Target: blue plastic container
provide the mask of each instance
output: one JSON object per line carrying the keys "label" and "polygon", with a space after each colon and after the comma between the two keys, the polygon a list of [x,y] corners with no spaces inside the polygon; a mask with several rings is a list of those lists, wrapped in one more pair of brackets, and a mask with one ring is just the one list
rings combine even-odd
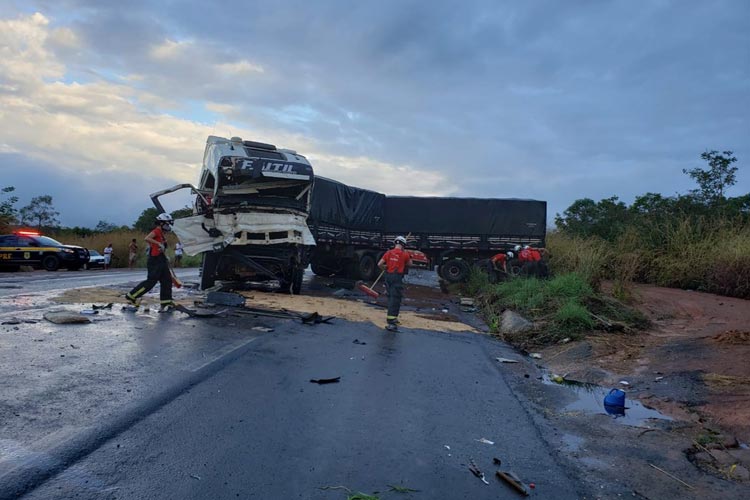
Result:
{"label": "blue plastic container", "polygon": [[612,407],[625,407],[625,392],[619,389],[613,389],[604,397],[604,405]]}

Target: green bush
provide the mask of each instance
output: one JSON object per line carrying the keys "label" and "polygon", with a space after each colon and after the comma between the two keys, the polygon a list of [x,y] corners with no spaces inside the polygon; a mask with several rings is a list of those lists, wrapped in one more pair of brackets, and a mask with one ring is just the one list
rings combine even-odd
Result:
{"label": "green bush", "polygon": [[592,330],[595,326],[595,322],[587,309],[574,299],[570,299],[561,306],[554,314],[554,323],[560,328],[571,331],[576,332]]}

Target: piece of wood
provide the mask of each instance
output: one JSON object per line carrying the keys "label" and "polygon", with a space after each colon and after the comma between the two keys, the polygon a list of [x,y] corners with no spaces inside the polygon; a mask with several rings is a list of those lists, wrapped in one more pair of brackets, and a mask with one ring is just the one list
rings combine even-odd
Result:
{"label": "piece of wood", "polygon": [[695,488],[694,487],[685,482],[666,471],[658,467],[653,464],[649,463],[648,465],[675,480],[687,487],[687,488],[692,490]]}
{"label": "piece of wood", "polygon": [[529,496],[529,492],[523,484],[518,480],[510,475],[513,473],[507,473],[497,470],[496,475],[511,485],[514,489],[520,493],[525,496]]}

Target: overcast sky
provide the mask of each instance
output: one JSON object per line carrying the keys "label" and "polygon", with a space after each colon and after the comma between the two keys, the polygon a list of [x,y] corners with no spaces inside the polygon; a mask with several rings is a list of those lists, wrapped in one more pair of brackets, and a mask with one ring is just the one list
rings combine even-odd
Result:
{"label": "overcast sky", "polygon": [[535,198],[548,201],[550,219],[578,198],[619,196],[626,202],[647,191],[673,194],[693,187],[681,170],[701,165],[700,153],[707,149],[733,149],[741,167],[732,196],[750,191],[750,3],[746,1],[663,0],[623,1],[586,0],[472,1],[197,1],[0,0],[0,186],[15,185],[23,205],[36,195],[52,194],[63,225],[93,226],[100,220],[130,225],[149,203],[148,193],[181,182],[196,182],[207,135],[237,136],[295,149],[309,158],[318,174],[389,194]]}

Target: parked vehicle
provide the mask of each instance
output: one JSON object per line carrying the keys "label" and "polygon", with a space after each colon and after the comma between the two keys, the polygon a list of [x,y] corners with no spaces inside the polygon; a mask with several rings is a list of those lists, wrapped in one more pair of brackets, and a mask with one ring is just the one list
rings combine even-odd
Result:
{"label": "parked vehicle", "polygon": [[517,244],[530,244],[543,247],[546,233],[546,202],[533,200],[423,197],[393,197],[372,191],[356,188],[318,176],[313,186],[312,203],[308,224],[317,242],[311,258],[312,271],[320,275],[340,274],[355,279],[371,280],[377,273],[376,263],[397,235],[407,236],[407,250],[421,252],[427,268],[437,267],[439,274],[448,281],[457,282],[465,280],[473,263],[509,249]]}
{"label": "parked vehicle", "polygon": [[65,245],[36,231],[18,231],[9,235],[0,235],[0,270],[17,271],[22,266],[28,266],[38,269],[44,269],[48,271],[55,271],[62,267],[72,270],[77,270],[87,263],[89,258],[88,250],[79,246]]}
{"label": "parked vehicle", "polygon": [[103,255],[102,255],[97,251],[92,249],[88,249],[89,255],[89,260],[84,266],[85,269],[103,268],[105,263],[105,259]]}
{"label": "parked vehicle", "polygon": [[216,280],[229,281],[278,281],[281,289],[300,293],[304,269],[308,266],[311,250],[316,243],[306,223],[310,205],[310,193],[314,175],[312,167],[305,157],[291,150],[278,148],[273,145],[243,140],[237,137],[229,139],[208,136],[198,187],[185,183],[150,195],[159,212],[165,211],[159,199],[163,195],[182,189],[191,189],[196,195],[194,216],[175,220],[174,231],[180,240],[187,255],[203,254],[201,270],[201,289],[212,287]]}

